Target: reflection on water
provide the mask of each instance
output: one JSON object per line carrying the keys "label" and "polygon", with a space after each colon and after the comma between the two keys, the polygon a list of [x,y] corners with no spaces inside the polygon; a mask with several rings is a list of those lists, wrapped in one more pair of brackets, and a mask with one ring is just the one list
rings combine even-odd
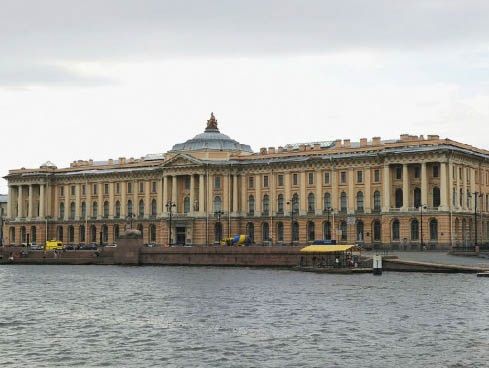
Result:
{"label": "reflection on water", "polygon": [[21,366],[51,367],[55,366],[174,367],[297,367],[336,366],[363,367],[367,366],[446,367],[485,366],[489,355],[489,306],[488,279],[477,278],[473,275],[416,274],[386,273],[380,277],[368,275],[327,275],[278,270],[215,268],[82,266],[2,266],[0,270],[1,294],[0,345],[0,367]]}

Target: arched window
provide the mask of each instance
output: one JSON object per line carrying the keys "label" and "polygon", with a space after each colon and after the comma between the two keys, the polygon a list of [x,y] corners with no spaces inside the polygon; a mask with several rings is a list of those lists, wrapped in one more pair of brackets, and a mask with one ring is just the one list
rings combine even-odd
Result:
{"label": "arched window", "polygon": [[279,194],[277,198],[277,213],[281,215],[284,214],[284,198],[283,194]]}
{"label": "arched window", "polygon": [[98,204],[97,202],[93,202],[92,209],[92,217],[96,218],[97,216],[98,218]]}
{"label": "arched window", "polygon": [[121,212],[121,210],[120,201],[117,200],[115,204],[115,218],[120,218]]}
{"label": "arched window", "polygon": [[59,215],[60,219],[63,219],[64,218],[65,210],[64,202],[60,202],[59,207]]}
{"label": "arched window", "polygon": [[70,243],[74,243],[74,228],[73,226],[69,226],[68,229],[68,242]]}
{"label": "arched window", "polygon": [[294,242],[298,242],[299,240],[299,226],[298,222],[294,221],[292,225],[292,241]]}
{"label": "arched window", "polygon": [[359,191],[357,194],[356,200],[357,202],[357,211],[360,212],[364,212],[364,197],[363,192]]}
{"label": "arched window", "polygon": [[118,239],[120,234],[120,230],[119,225],[115,224],[113,230],[114,234],[113,235],[114,241],[118,241],[116,240]]}
{"label": "arched window", "polygon": [[397,219],[392,222],[392,240],[397,241],[401,240],[400,239],[400,223]]}
{"label": "arched window", "polygon": [[254,215],[255,207],[255,200],[253,195],[250,195],[248,198],[248,212],[250,216],[252,216]]}
{"label": "arched window", "polygon": [[278,242],[283,242],[284,240],[284,226],[282,222],[278,222],[277,225],[277,238]]}
{"label": "arched window", "polygon": [[421,205],[421,189],[419,188],[415,188],[413,194],[413,203],[415,208],[419,208]]}
{"label": "arched window", "polygon": [[299,197],[297,193],[294,193],[292,197],[292,211],[294,214],[299,212]]}
{"label": "arched window", "polygon": [[315,195],[312,193],[310,193],[309,192],[307,201],[308,205],[308,213],[314,213],[315,211]]}
{"label": "arched window", "polygon": [[153,224],[152,223],[149,227],[149,241],[152,243],[156,243],[156,226]]}
{"label": "arched window", "polygon": [[411,240],[414,241],[418,241],[419,239],[419,224],[418,220],[415,219],[411,221]]}
{"label": "arched window", "polygon": [[433,197],[433,207],[439,207],[440,205],[440,189],[437,187],[433,187],[432,193]]}
{"label": "arched window", "polygon": [[436,219],[432,219],[429,224],[430,230],[430,240],[433,241],[437,241],[438,239],[438,223]]}
{"label": "arched window", "polygon": [[347,194],[343,191],[340,196],[340,208],[341,212],[346,212],[347,210]]}
{"label": "arched window", "polygon": [[356,235],[357,241],[361,242],[364,241],[364,225],[363,221],[360,220],[356,222]]}
{"label": "arched window", "polygon": [[103,216],[104,218],[108,218],[109,216],[109,202],[107,201],[105,201],[103,205]]}
{"label": "arched window", "polygon": [[346,221],[341,221],[340,224],[341,237],[341,241],[347,241],[347,235],[348,237],[347,230],[347,225]]}
{"label": "arched window", "polygon": [[379,191],[375,191],[374,194],[374,211],[376,212],[380,212],[381,210],[381,195]]}
{"label": "arched window", "polygon": [[251,242],[254,243],[254,224],[250,222],[246,224],[246,233]]}
{"label": "arched window", "polygon": [[90,241],[94,243],[98,242],[97,241],[97,230],[95,226],[96,225],[91,225],[90,230]]}
{"label": "arched window", "polygon": [[327,221],[326,220],[323,224],[323,236],[324,240],[331,240],[331,222]]}
{"label": "arched window", "polygon": [[324,210],[332,209],[331,202],[331,194],[329,192],[325,192],[327,193],[324,193]]}
{"label": "arched window", "polygon": [[263,197],[263,205],[262,210],[263,208],[263,214],[264,216],[268,216],[269,214],[269,197],[266,193]]}
{"label": "arched window", "polygon": [[264,222],[262,225],[262,240],[265,242],[270,240],[269,227],[269,226],[268,222]]}
{"label": "arched window", "polygon": [[71,202],[70,205],[70,218],[71,220],[75,219],[75,202]]}
{"label": "arched window", "polygon": [[36,226],[31,226],[30,234],[31,234],[30,238],[31,243],[36,243],[37,241],[37,231]]}
{"label": "arched window", "polygon": [[62,226],[58,226],[57,228],[56,235],[56,240],[61,241],[65,240],[63,239],[64,237],[63,228]]}
{"label": "arched window", "polygon": [[373,240],[377,242],[381,241],[381,223],[379,220],[375,220],[373,224]]}
{"label": "arched window", "polygon": [[131,200],[128,200],[127,205],[127,214],[128,216],[132,216],[133,214],[133,205]]}
{"label": "arched window", "polygon": [[307,233],[308,241],[314,241],[315,239],[315,226],[314,222],[310,221],[309,221],[307,225]]}
{"label": "arched window", "polygon": [[219,196],[215,196],[214,199],[213,204],[214,212],[221,211],[221,197]]}
{"label": "arched window", "polygon": [[81,244],[86,242],[86,230],[84,225],[81,225],[79,228],[79,236]]}
{"label": "arched window", "polygon": [[[190,211],[190,197],[188,196],[187,195],[184,199],[184,213],[189,213]],[[151,216],[156,216],[156,200],[152,200],[154,201],[154,207],[155,205],[154,211],[154,215]]]}
{"label": "arched window", "polygon": [[15,227],[10,227],[9,232],[9,236],[10,244],[15,244],[16,240],[15,235]]}
{"label": "arched window", "polygon": [[143,217],[144,215],[144,201],[142,198],[139,202],[139,208],[138,213],[139,217]]}
{"label": "arched window", "polygon": [[108,227],[105,223],[102,227],[102,242],[105,244],[109,243],[108,242]]}
{"label": "arched window", "polygon": [[401,188],[397,188],[395,191],[395,204],[396,208],[401,208],[403,205],[403,192]]}
{"label": "arched window", "polygon": [[87,216],[86,206],[86,202],[82,202],[81,205],[81,215],[82,219],[85,219]]}

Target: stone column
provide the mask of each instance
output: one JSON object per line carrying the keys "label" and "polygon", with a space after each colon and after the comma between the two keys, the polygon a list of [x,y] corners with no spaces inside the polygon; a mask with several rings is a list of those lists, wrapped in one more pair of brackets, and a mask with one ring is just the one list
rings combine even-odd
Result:
{"label": "stone column", "polygon": [[149,180],[148,179],[145,183],[145,197],[144,195],[145,201],[145,209],[144,214],[145,218],[149,218],[149,217],[151,213],[151,195],[150,197],[151,189],[151,181]]}
{"label": "stone column", "polygon": [[31,219],[33,218],[33,186],[31,183],[28,188],[28,218]]}
{"label": "stone column", "polygon": [[428,206],[428,199],[427,176],[427,167],[426,162],[422,162],[421,165],[421,205],[424,206]]}
{"label": "stone column", "polygon": [[166,206],[168,202],[168,191],[169,187],[168,180],[168,175],[164,175],[163,178],[163,209],[162,209],[165,213],[165,217],[166,215]]}
{"label": "stone column", "polygon": [[460,195],[461,179],[459,175],[459,168],[454,166],[456,182],[456,200],[455,207],[456,209],[460,209],[461,208],[460,203],[460,199],[461,199]]}
{"label": "stone column", "polygon": [[323,210],[322,189],[322,173],[320,169],[315,170],[316,187],[315,194],[316,204],[315,202],[316,210],[316,215],[321,215]]}
{"label": "stone column", "polygon": [[202,173],[199,176],[199,195],[198,199],[199,207],[199,213],[201,217],[205,214],[205,177]]}
{"label": "stone column", "polygon": [[463,210],[467,210],[468,209],[467,204],[467,192],[468,180],[467,169],[464,165],[462,168],[462,179],[463,177],[462,185],[462,189],[463,197],[462,206]]}
{"label": "stone column", "polygon": [[[92,183],[85,182],[86,188],[85,202],[86,210],[86,216],[87,218],[91,218],[92,214],[92,200],[91,196],[92,192]],[[88,236],[86,239],[87,243],[89,241]],[[89,234],[88,230],[88,226],[87,228],[87,233],[85,234]]]}
{"label": "stone column", "polygon": [[55,185],[53,186],[54,194],[54,218],[57,220],[59,216],[59,187]]}
{"label": "stone column", "polygon": [[[120,186],[121,193],[120,191],[121,199],[120,203],[121,207],[121,218],[124,219],[127,217],[127,183],[125,182],[121,182],[121,188]],[[122,234],[123,229],[120,229],[120,230]]]}
{"label": "stone column", "polygon": [[402,211],[407,211],[409,206],[409,175],[408,164],[403,164],[403,192],[403,202]]}
{"label": "stone column", "polygon": [[262,185],[261,180],[262,176],[260,175],[256,175],[255,178],[255,216],[261,216],[262,208],[262,200],[261,183]]}
{"label": "stone column", "polygon": [[337,169],[333,167],[331,171],[331,202],[332,210],[334,211],[338,211],[340,207],[339,202],[338,191],[339,189],[338,184]]}
{"label": "stone column", "polygon": [[103,192],[104,188],[104,184],[103,183],[99,183],[97,184],[98,188],[98,219],[102,219],[103,218],[104,206]]}
{"label": "stone column", "polygon": [[18,188],[18,202],[17,200],[18,206],[18,217],[20,218],[24,217],[23,204],[23,194],[22,185],[19,185]]}
{"label": "stone column", "polygon": [[76,184],[75,191],[75,220],[79,220],[80,218],[80,196],[80,184]]}
{"label": "stone column", "polygon": [[300,215],[306,215],[307,213],[307,192],[306,187],[307,183],[306,178],[306,171],[301,171],[300,174],[299,186],[300,190],[299,197],[299,205],[300,203],[299,209]]}
{"label": "stone column", "polygon": [[178,201],[177,188],[177,177],[175,174],[172,178],[172,193],[171,195],[172,201],[175,205],[176,203],[175,212],[178,213],[179,211],[179,207],[177,201]]}
{"label": "stone column", "polygon": [[383,181],[383,200],[383,212],[389,212],[391,207],[390,203],[391,187],[390,180],[391,182],[390,172],[390,168],[389,164],[384,164]]}
{"label": "stone column", "polygon": [[7,218],[10,219],[13,217],[13,210],[12,212],[13,204],[13,192],[13,187],[9,185],[8,188],[8,193],[7,212]]}
{"label": "stone column", "polygon": [[365,213],[371,213],[371,205],[372,201],[371,194],[371,169],[372,168],[368,167],[365,169],[364,186],[365,190],[364,195],[364,209]]}
{"label": "stone column", "polygon": [[347,209],[349,214],[351,214],[355,213],[356,205],[355,201],[356,195],[354,188],[354,179],[355,173],[354,169],[350,167],[348,170],[348,205]]}
{"label": "stone column", "polygon": [[[472,196],[471,203],[471,209],[473,210],[475,207],[475,202],[477,199],[474,193],[476,191],[475,180],[475,170],[474,168],[470,168],[470,191]],[[480,209],[481,208],[478,208],[478,212]]]}
{"label": "stone column", "polygon": [[[291,182],[291,175],[288,171],[284,176],[285,191],[284,192],[284,216],[289,216],[289,211],[291,210],[292,206]],[[289,206],[286,202],[290,202]]]}
{"label": "stone column", "polygon": [[230,191],[229,190],[229,177],[226,173],[222,176],[223,180],[223,184],[222,182],[223,188],[223,192],[222,207],[222,211],[226,212],[226,215],[229,211],[229,202],[230,200],[229,195]]}
{"label": "stone column", "polygon": [[440,162],[440,210],[444,210],[443,211],[448,209],[447,200],[447,165],[445,162]]}
{"label": "stone column", "polygon": [[190,203],[190,214],[192,214],[193,216],[194,211],[195,193],[195,179],[193,174],[191,174],[190,177],[190,197],[189,195]]}
{"label": "stone column", "polygon": [[114,218],[115,196],[115,187],[114,189],[115,184],[114,182],[110,182],[109,185],[109,218],[112,219]]}
{"label": "stone column", "polygon": [[135,216],[135,217],[139,216],[139,212],[138,193],[139,191],[138,182],[139,181],[135,180],[133,182],[133,216]]}
{"label": "stone column", "polygon": [[162,216],[163,208],[163,179],[161,178],[159,178],[157,182],[157,216],[160,217]]}
{"label": "stone column", "polygon": [[[206,204],[206,213],[210,215],[212,215],[214,210],[213,205],[213,195],[214,183],[213,178],[214,180],[214,175],[210,174],[208,174],[207,179],[207,189],[206,196],[207,200]],[[209,230],[209,234],[213,234],[210,232]]]}
{"label": "stone column", "polygon": [[238,210],[238,175],[234,174],[236,175],[233,175],[233,212],[236,216],[237,215],[239,211]]}
{"label": "stone column", "polygon": [[40,186],[40,190],[39,209],[39,216],[41,219],[45,217],[45,184],[41,184]]}
{"label": "stone column", "polygon": [[247,202],[247,182],[246,184],[247,177],[246,175],[242,175],[241,178],[241,213],[244,215],[246,215],[248,211]]}

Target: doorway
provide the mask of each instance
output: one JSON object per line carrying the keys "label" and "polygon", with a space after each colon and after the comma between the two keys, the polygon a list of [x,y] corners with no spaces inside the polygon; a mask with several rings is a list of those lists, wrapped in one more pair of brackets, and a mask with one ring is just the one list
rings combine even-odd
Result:
{"label": "doorway", "polygon": [[186,227],[178,226],[176,228],[176,244],[183,245],[187,244],[186,243]]}

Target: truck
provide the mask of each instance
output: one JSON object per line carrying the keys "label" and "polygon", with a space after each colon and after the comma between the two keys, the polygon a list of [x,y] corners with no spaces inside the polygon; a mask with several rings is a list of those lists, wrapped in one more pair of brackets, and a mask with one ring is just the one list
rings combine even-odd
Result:
{"label": "truck", "polygon": [[44,249],[45,251],[56,250],[63,250],[63,244],[61,241],[55,240],[49,240],[47,241],[46,241]]}

